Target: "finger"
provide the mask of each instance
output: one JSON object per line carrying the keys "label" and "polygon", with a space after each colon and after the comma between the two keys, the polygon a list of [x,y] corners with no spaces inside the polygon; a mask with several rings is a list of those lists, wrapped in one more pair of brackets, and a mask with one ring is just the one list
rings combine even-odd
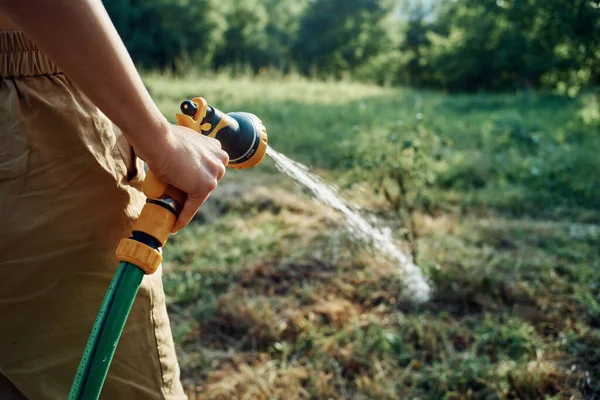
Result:
{"label": "finger", "polygon": [[205,184],[201,186],[201,191],[194,193],[188,193],[188,197],[180,214],[173,228],[172,232],[175,233],[188,224],[202,205],[206,200],[211,192],[217,187],[217,179],[208,179]]}
{"label": "finger", "polygon": [[218,149],[222,149],[222,144],[220,140],[214,138],[210,138],[210,137],[208,138],[212,140],[211,141],[214,145],[218,147]]}
{"label": "finger", "polygon": [[217,178],[217,181],[219,181],[222,179],[226,172],[226,169],[224,165],[218,165],[217,168],[216,174],[215,174]]}
{"label": "finger", "polygon": [[219,155],[220,161],[222,161],[223,165],[226,166],[228,165],[229,161],[229,155],[225,151],[221,151]]}
{"label": "finger", "polygon": [[202,197],[192,197],[188,196],[188,198],[184,204],[183,208],[176,221],[173,227],[171,232],[174,234],[178,232],[181,229],[188,225],[199,209],[204,203],[211,193],[209,192]]}

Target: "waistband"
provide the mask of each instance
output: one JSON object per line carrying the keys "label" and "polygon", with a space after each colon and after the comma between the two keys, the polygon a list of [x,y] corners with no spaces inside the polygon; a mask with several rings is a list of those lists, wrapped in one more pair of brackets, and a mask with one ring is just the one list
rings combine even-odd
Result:
{"label": "waistband", "polygon": [[4,78],[9,78],[50,75],[54,74],[61,73],[60,69],[40,50],[36,47],[34,43],[24,36],[23,32],[17,31],[0,31],[0,75]]}

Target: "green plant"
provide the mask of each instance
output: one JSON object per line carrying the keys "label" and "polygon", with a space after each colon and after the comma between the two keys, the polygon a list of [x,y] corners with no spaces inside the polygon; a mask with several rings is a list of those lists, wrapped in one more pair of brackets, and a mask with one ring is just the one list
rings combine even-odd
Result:
{"label": "green plant", "polygon": [[412,257],[416,261],[418,257],[418,248],[417,243],[419,236],[415,216],[417,209],[432,213],[433,199],[430,191],[436,184],[438,177],[438,170],[441,163],[442,141],[440,137],[425,126],[422,121],[423,113],[418,113],[415,121],[407,122],[400,122],[392,129],[384,140],[373,141],[371,135],[361,142],[350,157],[355,166],[360,169],[361,176],[368,176],[373,185],[374,194],[382,195],[389,206],[405,225],[405,235],[410,245]]}
{"label": "green plant", "polygon": [[[433,300],[418,306],[402,301],[401,278],[394,264],[355,244],[340,231],[341,223],[329,209],[316,203],[289,179],[279,174],[269,160],[250,171],[229,171],[190,226],[170,239],[166,249],[163,280],[184,383],[192,398],[319,399],[534,399],[596,398],[600,393],[600,265],[598,195],[599,144],[596,94],[568,98],[540,93],[455,95],[375,86],[349,82],[315,81],[296,76],[197,75],[180,78],[152,73],[145,79],[166,116],[173,117],[182,99],[201,94],[223,110],[247,110],[259,114],[270,132],[270,143],[279,151],[314,168],[325,180],[340,184],[342,194],[365,209],[384,217],[389,227],[405,226],[381,192],[375,195],[376,177],[389,170],[380,155],[403,156],[401,167],[415,161],[414,147],[428,149],[429,167],[415,173],[435,172],[435,179],[418,178],[423,186],[409,186],[415,178],[409,174],[406,183],[419,232],[419,264],[432,280]],[[395,195],[396,183],[389,177],[387,189]],[[418,187],[423,197],[412,197]]]}

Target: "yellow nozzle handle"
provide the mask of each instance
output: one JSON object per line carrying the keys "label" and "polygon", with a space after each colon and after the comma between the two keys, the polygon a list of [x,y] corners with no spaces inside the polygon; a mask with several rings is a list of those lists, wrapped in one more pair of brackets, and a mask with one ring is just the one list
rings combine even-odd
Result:
{"label": "yellow nozzle handle", "polygon": [[[183,101],[181,107],[182,114],[176,114],[176,120],[178,125],[187,127],[205,135],[215,138],[220,141],[224,149],[230,156],[229,167],[235,169],[251,168],[261,162],[265,155],[268,141],[266,130],[260,119],[252,114],[244,113],[237,113],[225,114],[210,106],[204,98],[197,97],[190,100]],[[149,170],[144,185],[144,192],[148,198],[158,198],[166,194],[173,197],[182,204],[186,197],[185,193],[164,183]]]}
{"label": "yellow nozzle handle", "polygon": [[[267,144],[267,134],[262,122],[254,115],[246,113],[238,113],[224,114],[218,110],[208,105],[205,99],[199,97],[184,101],[181,106],[182,114],[176,114],[177,124],[191,129],[220,141],[224,149],[230,156],[229,166],[235,169],[249,168],[258,164],[263,158],[266,152]],[[154,238],[161,247],[165,244],[182,207],[187,198],[187,194],[179,189],[160,180],[150,169],[143,183],[144,194],[150,199],[144,206],[140,215],[133,225],[133,232],[141,232]],[[121,261],[126,261],[138,266],[147,274],[153,273],[158,267],[162,259],[160,252],[147,244],[131,238],[122,239],[116,252],[117,258]]]}
{"label": "yellow nozzle handle", "polygon": [[[208,105],[205,99],[199,97],[182,102],[182,114],[176,114],[177,125],[185,126],[198,132],[220,140],[224,149],[230,154],[230,162],[229,167],[236,169],[248,168],[258,164],[263,158],[266,152],[267,142],[266,130],[259,119],[251,114],[241,113],[224,114]],[[140,216],[134,224],[133,230],[143,232],[153,237],[163,245],[165,244],[177,217],[187,198],[187,194],[177,188],[162,181],[149,169],[143,184],[143,191],[150,201],[144,207]],[[243,142],[242,150],[236,141]],[[237,155],[232,160],[231,154]],[[249,146],[247,151],[244,146]]]}

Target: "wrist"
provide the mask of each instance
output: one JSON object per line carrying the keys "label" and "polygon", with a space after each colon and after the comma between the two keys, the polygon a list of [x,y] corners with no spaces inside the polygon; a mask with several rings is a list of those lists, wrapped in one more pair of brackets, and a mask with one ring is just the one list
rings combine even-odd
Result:
{"label": "wrist", "polygon": [[145,123],[139,124],[135,127],[124,130],[125,135],[133,147],[137,155],[148,164],[152,164],[158,161],[159,157],[169,143],[171,134],[171,124],[161,115],[156,118],[149,118]]}

